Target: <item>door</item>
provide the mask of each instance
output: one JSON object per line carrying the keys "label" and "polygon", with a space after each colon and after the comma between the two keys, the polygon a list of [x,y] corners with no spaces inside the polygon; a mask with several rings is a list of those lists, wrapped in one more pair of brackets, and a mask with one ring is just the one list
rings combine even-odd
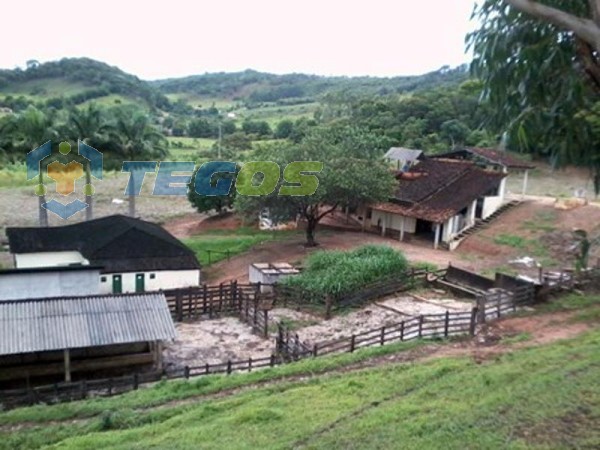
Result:
{"label": "door", "polygon": [[136,274],[136,276],[135,281],[136,279],[135,290],[137,292],[144,292],[145,290],[145,278],[143,273],[139,274]]}
{"label": "door", "polygon": [[113,275],[112,280],[112,292],[115,293],[122,293],[122,276],[120,275]]}

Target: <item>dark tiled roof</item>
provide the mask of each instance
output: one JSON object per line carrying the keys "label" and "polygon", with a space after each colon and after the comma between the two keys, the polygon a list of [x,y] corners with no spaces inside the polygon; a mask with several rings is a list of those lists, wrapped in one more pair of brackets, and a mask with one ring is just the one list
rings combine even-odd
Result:
{"label": "dark tiled roof", "polygon": [[427,159],[422,162],[404,174],[399,174],[398,188],[392,201],[372,205],[372,209],[390,212],[434,222],[442,222],[451,217],[475,200],[498,187],[500,182],[507,174],[483,170],[468,162]]}
{"label": "dark tiled roof", "polygon": [[510,152],[506,151],[487,148],[466,148],[442,154],[431,156],[434,158],[441,158],[464,159],[471,160],[482,159],[489,163],[506,167],[509,169],[534,169],[535,166],[514,154]]}
{"label": "dark tiled roof", "polygon": [[200,266],[193,252],[159,225],[121,215],[116,215],[65,226],[40,228],[7,228],[6,232],[12,253],[23,253],[69,251],[78,251],[94,265],[104,266],[104,272],[199,269]]}

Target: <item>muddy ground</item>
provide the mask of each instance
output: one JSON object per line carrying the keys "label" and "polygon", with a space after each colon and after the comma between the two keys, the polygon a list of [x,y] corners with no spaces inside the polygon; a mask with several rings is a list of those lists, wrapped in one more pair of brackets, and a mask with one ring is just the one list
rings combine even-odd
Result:
{"label": "muddy ground", "polygon": [[429,293],[420,292],[419,299],[406,295],[384,299],[348,313],[338,315],[327,321],[315,315],[287,308],[276,308],[269,312],[270,338],[264,339],[253,333],[251,327],[231,317],[176,324],[178,339],[166,346],[163,353],[166,369],[199,366],[251,358],[255,359],[270,356],[275,349],[276,323],[282,320],[296,333],[302,341],[312,343],[329,341],[400,322],[424,314],[432,314],[443,313],[447,310],[469,312],[473,306],[473,302],[466,299],[456,299],[433,292]]}

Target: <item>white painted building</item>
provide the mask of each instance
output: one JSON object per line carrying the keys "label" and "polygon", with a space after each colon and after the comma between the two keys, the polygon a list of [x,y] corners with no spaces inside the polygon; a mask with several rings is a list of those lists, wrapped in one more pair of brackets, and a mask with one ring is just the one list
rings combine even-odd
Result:
{"label": "white painted building", "polygon": [[200,265],[194,253],[160,226],[137,219],[124,216],[112,216],[59,227],[31,228],[7,228],[10,249],[13,254],[17,269],[50,268],[65,268],[90,265],[103,268],[98,274],[96,286],[87,294],[143,292],[200,285],[201,276]]}
{"label": "white painted building", "polygon": [[101,268],[90,266],[69,266],[65,267],[35,267],[31,268],[0,270],[0,301],[42,298],[51,298],[65,296],[91,295],[100,293],[100,274]]}
{"label": "white painted building", "polygon": [[383,235],[392,235],[404,240],[407,235],[418,235],[431,239],[435,249],[442,243],[448,244],[458,235],[475,224],[477,219],[486,219],[499,209],[505,202],[506,173],[502,171],[491,171],[480,168],[471,162],[436,159],[423,159],[405,172],[399,172],[397,176],[398,185],[393,198],[388,202],[371,205],[366,214],[366,225],[377,230]]}

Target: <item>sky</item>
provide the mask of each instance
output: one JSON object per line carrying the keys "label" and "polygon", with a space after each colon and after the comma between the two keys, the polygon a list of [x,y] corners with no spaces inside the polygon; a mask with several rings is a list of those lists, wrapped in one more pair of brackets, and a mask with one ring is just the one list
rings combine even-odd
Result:
{"label": "sky", "polygon": [[297,72],[324,75],[348,75],[394,76],[419,74],[438,69],[444,65],[456,66],[470,60],[465,53],[464,37],[475,25],[469,21],[475,0],[437,0],[433,2],[418,0],[227,0],[79,1],[62,0],[31,1],[9,1],[3,4],[3,20],[0,29],[0,68],[24,67],[27,60],[34,59],[43,62],[68,57],[90,57],[116,66],[143,79],[157,79],[220,71],[228,72],[249,69],[277,73]]}

